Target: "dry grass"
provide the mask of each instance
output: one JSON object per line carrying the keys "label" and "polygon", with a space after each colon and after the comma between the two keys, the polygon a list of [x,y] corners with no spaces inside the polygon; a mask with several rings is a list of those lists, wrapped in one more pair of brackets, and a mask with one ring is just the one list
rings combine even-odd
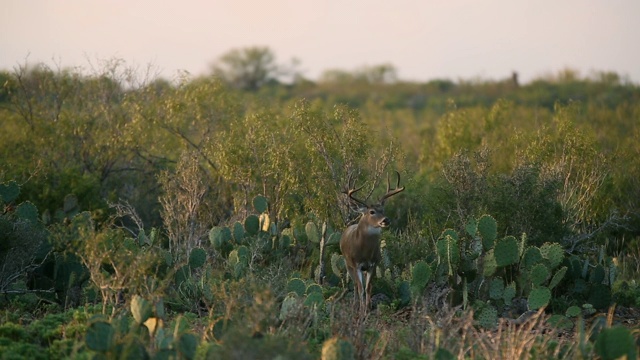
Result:
{"label": "dry grass", "polygon": [[549,326],[546,322],[548,316],[542,311],[533,314],[523,322],[518,324],[501,319],[496,328],[491,330],[482,329],[475,324],[472,311],[462,311],[458,309],[445,308],[431,313],[420,307],[407,308],[401,311],[392,313],[387,309],[381,309],[363,316],[352,312],[347,303],[334,305],[331,315],[331,333],[350,341],[355,347],[357,359],[387,359],[432,358],[439,349],[445,349],[458,359],[519,359],[540,358],[559,359],[591,356],[591,348],[580,349],[580,339],[589,338],[590,331],[580,334],[578,329],[573,333],[562,332]]}

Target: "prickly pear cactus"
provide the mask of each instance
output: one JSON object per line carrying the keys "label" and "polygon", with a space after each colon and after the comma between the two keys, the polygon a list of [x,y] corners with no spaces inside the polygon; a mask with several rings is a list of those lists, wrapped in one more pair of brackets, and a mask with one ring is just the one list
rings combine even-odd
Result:
{"label": "prickly pear cactus", "polygon": [[0,203],[8,204],[16,200],[19,195],[20,191],[20,187],[17,182],[12,180],[11,182],[5,183],[0,184]]}
{"label": "prickly pear cactus", "polygon": [[322,292],[320,292],[314,291],[307,295],[306,294],[306,299],[304,300],[303,305],[309,307],[313,307],[322,306],[323,303],[324,305],[324,298]]}
{"label": "prickly pear cactus", "polygon": [[497,237],[497,223],[495,219],[489,215],[483,215],[478,221],[477,225],[477,229],[479,233],[482,238],[483,246],[485,250],[489,250],[493,248],[495,240]]}
{"label": "prickly pear cactus", "polygon": [[195,359],[198,342],[196,336],[190,333],[183,333],[178,337],[177,341],[176,348],[181,358],[188,359]]}
{"label": "prickly pear cactus", "polygon": [[244,242],[245,234],[245,230],[243,224],[239,222],[235,222],[233,226],[233,230],[232,232],[233,238],[237,244],[243,244]]}
{"label": "prickly pear cactus", "polygon": [[494,250],[496,249],[490,249],[485,255],[483,265],[484,265],[483,270],[483,275],[486,277],[493,276],[497,269],[497,264],[495,259]]}
{"label": "prickly pear cactus", "polygon": [[573,305],[575,306],[571,306],[566,310],[565,315],[566,316],[569,318],[577,317],[582,314],[582,310],[580,307]]}
{"label": "prickly pear cactus", "polygon": [[320,285],[313,283],[315,284],[311,284],[306,288],[305,293],[307,295],[309,295],[313,293],[318,293],[322,294],[322,288]]}
{"label": "prickly pear cactus", "polygon": [[516,293],[516,286],[515,282],[512,282],[504,288],[503,296],[503,300],[505,304],[511,304],[514,297],[515,297]]}
{"label": "prickly pear cactus", "polygon": [[279,320],[285,320],[300,307],[300,301],[297,296],[291,293],[285,297],[282,303],[279,316]]}
{"label": "prickly pear cactus", "polygon": [[530,271],[533,266],[541,262],[543,258],[539,248],[535,246],[530,246],[525,249],[521,262],[520,266],[521,270]]}
{"label": "prickly pear cactus", "polygon": [[334,337],[326,341],[325,341],[322,347],[321,360],[351,360],[355,359],[355,350],[352,344],[349,342],[336,337]]}
{"label": "prickly pear cactus", "polygon": [[445,265],[447,267],[449,276],[453,276],[454,272],[457,268],[460,261],[460,252],[458,244],[457,235],[454,231],[449,229],[444,231],[436,245],[439,259],[440,263]]}
{"label": "prickly pear cactus", "polygon": [[306,289],[306,285],[302,279],[298,278],[292,278],[287,284],[287,292],[293,292],[297,294],[297,295],[301,297],[305,295]]}
{"label": "prickly pear cactus", "polygon": [[426,262],[422,261],[418,261],[412,268],[411,272],[412,276],[411,281],[411,289],[414,294],[420,294],[423,292],[431,278],[431,268]]}
{"label": "prickly pear cactus", "polygon": [[38,211],[35,205],[29,201],[25,201],[18,205],[15,212],[18,218],[26,220],[35,223],[38,221]]}
{"label": "prickly pear cactus", "polygon": [[559,284],[562,280],[567,272],[568,268],[564,266],[558,270],[553,276],[549,284],[549,287],[551,290]]}
{"label": "prickly pear cactus", "polygon": [[138,325],[143,324],[152,314],[152,304],[145,299],[138,295],[134,295],[131,301],[130,308],[132,314],[135,320]]}
{"label": "prickly pear cactus", "polygon": [[346,271],[346,264],[343,256],[337,253],[333,253],[331,256],[331,266],[332,272],[336,275],[340,277],[344,276],[343,275]]}
{"label": "prickly pear cactus", "polygon": [[529,310],[536,310],[540,308],[545,307],[549,302],[551,298],[551,292],[548,288],[544,287],[539,287],[531,290],[528,297],[528,304]]}
{"label": "prickly pear cactus", "polygon": [[504,295],[505,288],[503,279],[499,277],[492,279],[489,285],[489,294],[491,299],[496,300],[502,299]]}
{"label": "prickly pear cactus", "polygon": [[472,237],[474,237],[476,234],[478,230],[478,223],[474,217],[470,218],[465,226],[465,230],[468,235]]}
{"label": "prickly pear cactus", "polygon": [[329,237],[326,243],[326,247],[327,246],[339,245],[339,242],[341,237],[341,233],[339,232],[333,232]]}
{"label": "prickly pear cactus", "polygon": [[317,244],[320,242],[320,238],[321,236],[319,231],[317,227],[313,222],[309,221],[305,226],[305,232],[309,241],[310,241]]}
{"label": "prickly pear cactus", "polygon": [[205,264],[206,260],[206,252],[204,249],[200,248],[196,248],[192,249],[189,255],[189,266],[193,269],[199,268],[203,266]]}
{"label": "prickly pear cactus", "polygon": [[507,237],[500,239],[495,243],[494,252],[496,263],[498,267],[502,267],[515,264],[519,261],[519,253],[518,244],[516,238],[512,236],[507,236]]}
{"label": "prickly pear cactus", "polygon": [[480,311],[477,317],[478,322],[480,326],[486,329],[492,329],[496,327],[498,318],[497,313],[497,309],[492,306],[484,306]]}
{"label": "prickly pear cactus", "polygon": [[113,327],[108,322],[104,321],[95,321],[88,327],[85,339],[86,344],[89,349],[100,352],[106,352],[110,350],[114,345],[114,339],[115,331]]}
{"label": "prickly pear cactus", "polygon": [[638,354],[637,353],[635,340],[631,332],[627,329],[621,326],[614,326],[614,327],[602,330],[598,335],[595,345],[595,352],[604,360],[610,360],[622,358],[626,356],[627,359],[636,359]]}
{"label": "prickly pear cactus", "polygon": [[544,243],[540,248],[540,252],[543,257],[548,263],[551,270],[552,270],[559,266],[562,262],[564,258],[564,250],[560,244],[556,243]]}
{"label": "prickly pear cactus", "polygon": [[266,213],[268,209],[268,201],[265,196],[259,195],[255,197],[254,196],[253,203],[254,209],[259,213]]}
{"label": "prickly pear cactus", "polygon": [[211,229],[209,233],[209,238],[212,245],[216,250],[220,250],[229,243],[232,237],[231,230],[227,227],[220,227],[216,226]]}
{"label": "prickly pear cactus", "polygon": [[532,267],[529,274],[529,278],[534,286],[540,286],[548,279],[550,275],[550,271],[544,263],[538,263]]}
{"label": "prickly pear cactus", "polygon": [[254,236],[258,234],[260,229],[260,220],[258,216],[254,215],[250,215],[245,219],[244,223],[244,227],[246,231],[250,236]]}

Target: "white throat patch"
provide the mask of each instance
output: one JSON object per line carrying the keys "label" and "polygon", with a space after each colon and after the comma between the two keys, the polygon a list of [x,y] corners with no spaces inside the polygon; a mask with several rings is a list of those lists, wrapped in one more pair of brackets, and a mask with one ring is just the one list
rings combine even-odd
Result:
{"label": "white throat patch", "polygon": [[368,226],[366,232],[367,230],[367,234],[372,235],[380,235],[382,231],[382,229],[383,228],[379,227]]}

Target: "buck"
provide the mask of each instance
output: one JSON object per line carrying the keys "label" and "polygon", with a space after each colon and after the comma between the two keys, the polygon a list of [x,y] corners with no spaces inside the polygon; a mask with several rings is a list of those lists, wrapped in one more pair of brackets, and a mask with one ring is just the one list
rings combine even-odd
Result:
{"label": "buck", "polygon": [[400,175],[396,170],[397,180],[395,189],[391,189],[389,179],[387,175],[387,191],[376,204],[369,205],[364,201],[357,199],[353,195],[364,187],[356,188],[351,186],[351,177],[349,181],[348,188],[344,193],[348,195],[349,199],[359,206],[358,211],[362,214],[359,222],[346,228],[340,239],[340,248],[345,260],[348,272],[354,284],[354,290],[356,301],[363,312],[370,308],[371,304],[372,279],[375,275],[377,264],[381,261],[380,240],[382,229],[390,226],[390,219],[384,215],[384,202],[390,197],[402,192],[405,188],[400,186]]}

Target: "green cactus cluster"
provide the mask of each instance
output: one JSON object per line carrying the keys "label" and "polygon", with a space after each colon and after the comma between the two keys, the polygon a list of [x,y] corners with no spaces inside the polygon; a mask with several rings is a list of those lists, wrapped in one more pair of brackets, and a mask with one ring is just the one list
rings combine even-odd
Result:
{"label": "green cactus cluster", "polygon": [[[146,358],[159,359],[174,358],[195,359],[198,340],[196,336],[186,331],[186,325],[183,318],[178,318],[173,332],[166,330],[161,320],[164,315],[164,309],[160,300],[155,307],[148,301],[139,296],[134,296],[131,300],[131,311],[135,321],[132,325],[126,317],[118,317],[109,321],[103,315],[96,315],[88,327],[84,338],[87,348],[106,358]],[[148,331],[149,335],[144,334]]]}
{"label": "green cactus cluster", "polygon": [[598,261],[594,261],[587,258],[583,258],[573,255],[566,260],[566,274],[568,285],[568,292],[571,298],[579,303],[588,304],[592,305],[596,309],[604,309],[610,305],[612,298],[612,287],[615,281],[617,271],[612,258],[602,256]]}
{"label": "green cactus cluster", "polygon": [[[407,304],[407,297],[411,295],[416,296],[423,283],[417,275],[420,269],[430,268],[434,272],[428,276],[430,282],[434,280],[440,284],[448,284],[454,290],[452,299],[461,299],[464,307],[481,301],[482,309],[493,308],[499,314],[510,308],[515,298],[526,299],[530,311],[550,306],[555,295],[573,302],[591,304],[597,309],[609,306],[611,299],[611,282],[615,279],[616,269],[612,262],[603,255],[597,263],[576,256],[566,257],[564,248],[559,243],[548,242],[538,246],[528,245],[526,233],[519,238],[512,236],[498,237],[496,220],[487,214],[478,218],[469,219],[464,226],[462,237],[453,229],[445,229],[436,241],[436,262],[414,264],[409,282],[399,282],[397,292],[403,302]],[[571,322],[570,317],[566,316],[566,320],[558,319],[564,324]],[[492,321],[484,321],[479,324],[488,324]]]}
{"label": "green cactus cluster", "polygon": [[283,303],[281,313],[281,317],[286,317],[287,314],[284,309],[288,312],[290,307],[294,307],[300,300],[304,306],[311,308],[319,307],[323,305],[325,301],[324,300],[323,288],[318,284],[314,282],[309,283],[309,284],[300,278],[292,278],[287,282],[286,290],[288,293],[287,297]]}

